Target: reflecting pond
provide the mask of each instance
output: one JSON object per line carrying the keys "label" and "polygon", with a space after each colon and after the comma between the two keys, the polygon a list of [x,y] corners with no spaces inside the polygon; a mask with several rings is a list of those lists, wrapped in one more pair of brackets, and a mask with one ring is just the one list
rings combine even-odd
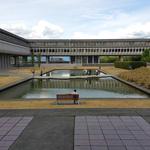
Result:
{"label": "reflecting pond", "polygon": [[76,89],[80,96],[80,98],[146,98],[150,97],[143,92],[142,92],[117,80],[110,77],[108,78],[100,78],[94,79],[96,78],[88,79],[63,79],[59,80],[49,79],[37,79],[31,80],[0,93],[0,95],[1,99],[6,98],[21,98],[25,99],[44,98],[56,98],[56,94],[61,93],[69,93],[73,92],[74,89]]}

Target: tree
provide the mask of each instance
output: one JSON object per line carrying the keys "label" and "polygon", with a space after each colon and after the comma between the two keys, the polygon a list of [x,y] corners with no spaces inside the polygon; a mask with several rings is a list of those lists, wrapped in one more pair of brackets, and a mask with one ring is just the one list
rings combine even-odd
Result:
{"label": "tree", "polygon": [[34,52],[32,52],[31,57],[31,62],[34,67]]}
{"label": "tree", "polygon": [[150,49],[146,49],[143,53],[142,56],[142,60],[148,62],[150,62]]}

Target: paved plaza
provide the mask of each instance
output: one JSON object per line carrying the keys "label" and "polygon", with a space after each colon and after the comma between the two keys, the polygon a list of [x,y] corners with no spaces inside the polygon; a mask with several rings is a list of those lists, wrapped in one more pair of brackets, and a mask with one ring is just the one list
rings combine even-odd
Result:
{"label": "paved plaza", "polygon": [[74,142],[74,150],[150,150],[150,126],[142,117],[136,116],[121,116],[119,117],[115,116],[111,117],[103,116],[78,116],[80,117],[75,117],[75,121]]}
{"label": "paved plaza", "polygon": [[0,110],[0,129],[1,134],[0,143],[0,150],[18,150],[42,150],[40,149],[47,150],[83,150],[85,149],[96,150],[100,148],[110,150],[115,148],[115,150],[119,149],[120,150],[124,149],[127,150],[133,149],[140,150],[138,149],[146,150],[150,149],[149,139],[150,133],[150,109],[98,109],[55,109],[54,110],[48,109],[26,110]]}
{"label": "paved plaza", "polygon": [[8,150],[11,145],[12,145],[22,132],[25,128],[30,122],[32,119],[32,117],[1,117],[0,120],[0,150]]}

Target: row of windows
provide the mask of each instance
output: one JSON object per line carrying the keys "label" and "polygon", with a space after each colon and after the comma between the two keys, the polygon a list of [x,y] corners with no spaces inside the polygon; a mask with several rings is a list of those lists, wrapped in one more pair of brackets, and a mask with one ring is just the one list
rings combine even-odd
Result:
{"label": "row of windows", "polygon": [[121,46],[150,46],[150,42],[148,41],[138,41],[140,42],[136,41],[81,41],[77,42],[79,41],[76,41],[72,42],[74,41],[68,42],[70,41],[58,42],[60,41],[53,42],[49,41],[51,42],[31,42],[30,45],[32,46],[51,47],[49,46],[60,47],[58,46],[62,47],[60,46],[64,47],[62,46],[77,47],[84,47],[88,46],[88,47],[92,46],[90,47],[101,46],[118,46],[116,47]]}
{"label": "row of windows", "polygon": [[30,51],[35,52],[39,52],[37,53],[42,52],[40,53],[51,52],[49,53],[53,52],[52,53],[58,52],[62,53],[63,52],[67,53],[72,52],[79,52],[83,53],[94,52],[105,52],[103,53],[107,52],[111,52],[109,53],[114,52],[143,52],[144,50],[144,48],[134,48],[128,49],[130,48],[126,49],[33,49]]}

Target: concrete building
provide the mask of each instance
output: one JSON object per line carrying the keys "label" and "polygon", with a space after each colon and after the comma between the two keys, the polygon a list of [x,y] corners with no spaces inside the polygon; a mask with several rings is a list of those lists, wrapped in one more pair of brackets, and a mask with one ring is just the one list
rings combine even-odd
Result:
{"label": "concrete building", "polygon": [[0,29],[0,69],[5,69],[13,65],[18,66],[21,60],[22,60],[22,64],[24,60],[25,62],[26,60],[28,55],[30,55],[30,49],[28,41],[18,36],[4,30]]}
{"label": "concrete building", "polygon": [[84,64],[95,64],[100,63],[100,57],[103,56],[131,56],[142,55],[143,51],[150,48],[150,39],[115,39],[97,40],[99,39],[88,40],[84,39],[86,40],[28,40],[31,48],[31,51],[36,55],[40,54],[47,57],[47,64],[49,61],[49,56],[70,56],[71,60],[71,63]]}
{"label": "concrete building", "polygon": [[135,56],[142,55],[143,51],[146,49],[150,49],[150,39],[95,39],[88,39],[90,40],[84,39],[81,40],[77,39],[74,40],[70,39],[61,39],[57,40],[51,39],[44,40],[46,39],[25,39],[4,30],[0,29],[0,69],[3,69],[8,67],[12,65],[12,64],[16,65],[22,63],[26,63],[27,57],[27,56],[31,56],[32,53],[36,56],[40,55],[46,57],[46,63],[50,63],[50,56],[54,57],[55,56],[69,56],[70,58],[70,63],[81,64],[99,64],[100,62],[101,56]]}

